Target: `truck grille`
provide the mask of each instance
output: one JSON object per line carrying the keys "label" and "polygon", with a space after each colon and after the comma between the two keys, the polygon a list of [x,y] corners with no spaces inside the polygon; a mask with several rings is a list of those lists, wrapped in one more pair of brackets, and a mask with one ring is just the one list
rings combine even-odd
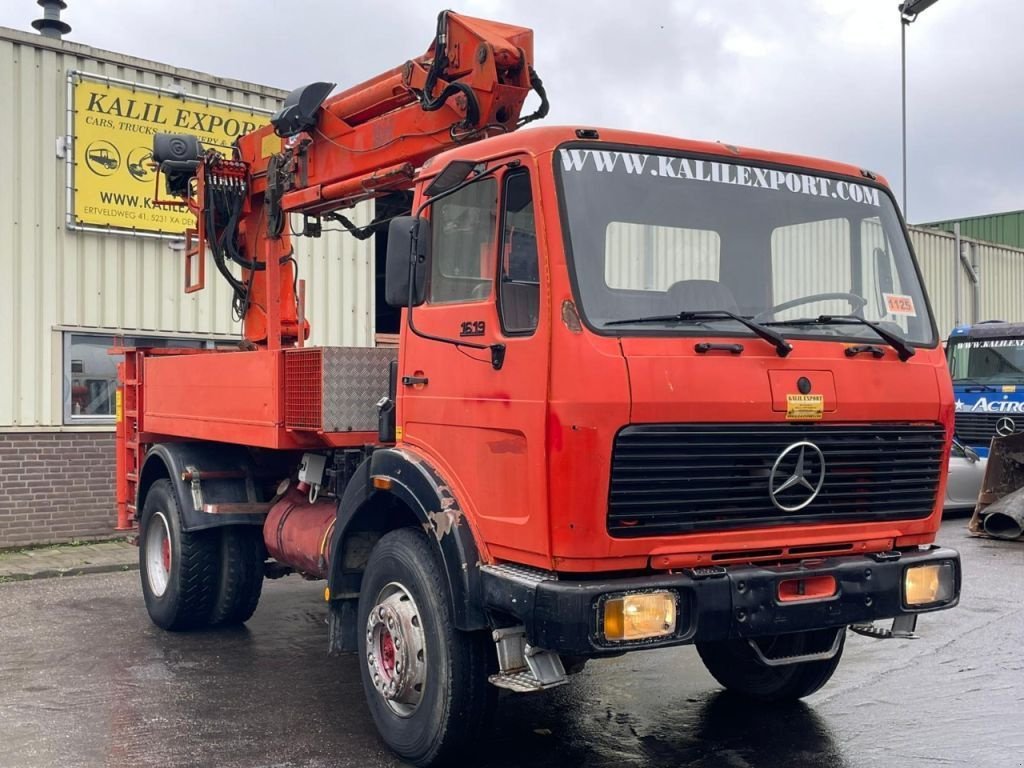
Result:
{"label": "truck grille", "polygon": [[[959,412],[955,414],[955,434],[957,438],[967,445],[987,447],[995,433],[996,423],[1004,414],[977,413]],[[1020,419],[1023,425],[1024,419]]]}
{"label": "truck grille", "polygon": [[[841,426],[787,423],[783,424],[669,424],[628,426],[619,432],[614,442],[607,527],[612,537],[625,538],[747,527],[816,522],[853,522],[924,518],[933,511],[944,452],[944,430],[940,424],[874,424]],[[773,465],[786,449],[804,440],[814,445],[825,459],[824,477],[819,494],[803,508],[786,513],[774,505],[768,488]],[[780,463],[774,484],[777,489],[794,473],[801,449],[805,455],[805,471],[810,485],[817,485],[821,463],[816,449],[809,447],[793,449]],[[812,493],[800,483],[775,493],[782,506],[796,507]]]}

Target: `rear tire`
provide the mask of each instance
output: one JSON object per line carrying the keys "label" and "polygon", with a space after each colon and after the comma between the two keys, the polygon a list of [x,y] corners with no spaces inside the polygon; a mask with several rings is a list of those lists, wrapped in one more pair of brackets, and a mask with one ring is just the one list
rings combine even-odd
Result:
{"label": "rear tire", "polygon": [[[708,671],[727,690],[751,699],[764,702],[793,701],[812,694],[828,682],[839,664],[845,644],[845,628],[841,628],[843,634],[837,654],[830,659],[773,667],[763,664],[745,639],[708,643],[697,643],[697,650]],[[770,638],[758,639],[760,643],[772,642],[770,657],[792,656],[807,653],[811,647],[818,648],[823,639],[831,640],[833,630],[820,630],[813,632],[791,633]]]}
{"label": "rear tire", "polygon": [[232,626],[244,623],[254,614],[261,595],[264,572],[265,552],[261,528],[239,525],[220,528],[220,578],[217,597],[211,612],[210,622],[211,626]]}
{"label": "rear tire", "polygon": [[175,632],[207,626],[217,593],[219,565],[216,531],[183,532],[180,509],[169,479],[155,481],[147,493],[140,522],[139,557],[141,581],[146,607],[152,621],[163,629]]}
{"label": "rear tire", "polygon": [[484,727],[496,701],[497,690],[488,683],[489,659],[495,653],[487,632],[464,633],[454,628],[448,582],[437,552],[423,531],[407,527],[384,535],[373,549],[362,580],[358,613],[358,646],[363,687],[371,715],[383,740],[400,757],[420,767],[453,761]]}

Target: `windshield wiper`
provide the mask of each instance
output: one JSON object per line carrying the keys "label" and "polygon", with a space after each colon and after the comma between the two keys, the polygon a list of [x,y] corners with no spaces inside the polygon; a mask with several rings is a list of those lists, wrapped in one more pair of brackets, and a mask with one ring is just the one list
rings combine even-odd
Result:
{"label": "windshield wiper", "polygon": [[745,326],[755,334],[774,346],[779,357],[785,357],[792,351],[792,347],[783,336],[748,318],[725,310],[702,310],[698,311],[682,311],[673,315],[655,315],[626,319],[613,320],[604,323],[605,326],[621,325],[643,323],[678,323],[699,322],[705,320],[733,320]]}
{"label": "windshield wiper", "polygon": [[871,321],[855,315],[821,315],[815,318],[801,318],[785,321],[772,321],[764,324],[771,326],[793,326],[816,325],[864,325],[872,330],[891,347],[895,349],[900,360],[905,362],[917,352],[903,338]]}
{"label": "windshield wiper", "polygon": [[953,380],[954,385],[964,386],[965,392],[994,392],[999,391],[996,387],[982,382],[976,378],[970,377],[966,377]]}

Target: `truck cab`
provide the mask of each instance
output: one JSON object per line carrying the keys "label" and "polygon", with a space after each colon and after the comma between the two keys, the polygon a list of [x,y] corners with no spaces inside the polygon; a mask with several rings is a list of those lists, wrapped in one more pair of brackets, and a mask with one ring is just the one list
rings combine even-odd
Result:
{"label": "truck cab", "polygon": [[[424,301],[412,309],[417,335],[403,322],[399,369],[414,382],[398,391],[400,440],[449,471],[478,537],[492,558],[574,573],[686,567],[874,548],[921,541],[936,527],[952,399],[931,313],[898,215],[885,186],[858,169],[737,148],[625,132],[553,128],[526,131],[439,156],[426,167],[420,190],[449,162],[470,157],[483,174],[437,202],[418,197],[430,222],[430,254]],[[502,366],[494,369],[486,353],[434,341],[429,335],[503,346]],[[783,487],[799,458],[810,482]],[[894,348],[873,327],[903,340]]]}
{"label": "truck cab", "polygon": [[985,321],[971,325],[955,327],[948,339],[946,352],[954,390],[956,435],[963,444],[973,448],[981,457],[987,457],[993,437],[1010,435],[1024,430],[1024,324],[1001,321]]}

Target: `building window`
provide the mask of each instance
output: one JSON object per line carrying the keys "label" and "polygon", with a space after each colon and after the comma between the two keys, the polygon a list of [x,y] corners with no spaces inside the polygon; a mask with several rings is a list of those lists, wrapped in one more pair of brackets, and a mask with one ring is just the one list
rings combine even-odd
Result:
{"label": "building window", "polygon": [[69,425],[78,424],[104,424],[113,423],[115,416],[115,395],[117,383],[117,365],[122,358],[108,354],[108,350],[114,346],[212,348],[215,342],[194,338],[132,337],[86,334],[67,332],[64,337],[63,388],[64,412],[64,423]]}

